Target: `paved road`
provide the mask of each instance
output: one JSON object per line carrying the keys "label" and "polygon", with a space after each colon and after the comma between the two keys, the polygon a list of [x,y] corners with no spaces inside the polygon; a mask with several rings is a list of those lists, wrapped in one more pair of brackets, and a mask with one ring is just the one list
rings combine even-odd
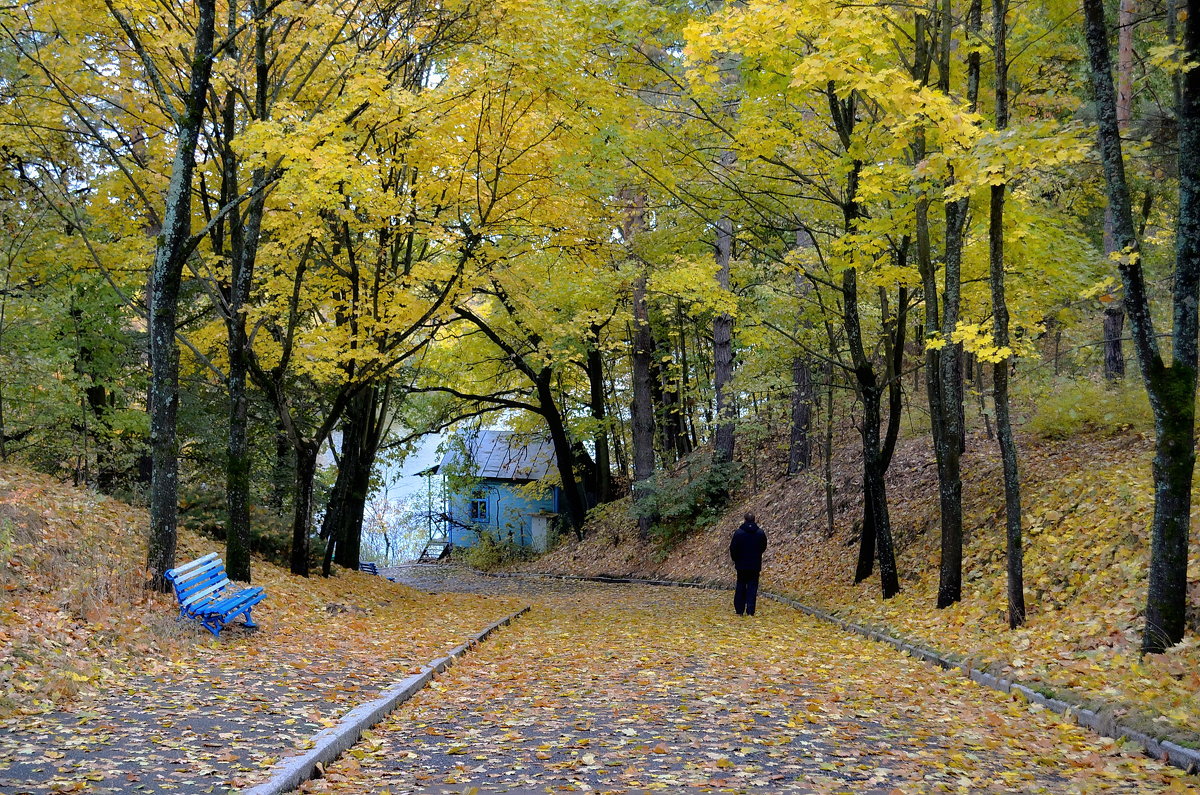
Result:
{"label": "paved road", "polygon": [[422,691],[305,791],[420,793],[591,791],[616,793],[684,789],[703,792],[866,792],[983,791],[1118,792],[1193,791],[1200,782],[1140,756],[1122,753],[1119,745],[937,669],[768,601],[754,618],[733,616],[728,594],[698,590],[484,578],[444,567],[419,567],[388,572],[424,590],[519,593],[534,602],[534,609]]}

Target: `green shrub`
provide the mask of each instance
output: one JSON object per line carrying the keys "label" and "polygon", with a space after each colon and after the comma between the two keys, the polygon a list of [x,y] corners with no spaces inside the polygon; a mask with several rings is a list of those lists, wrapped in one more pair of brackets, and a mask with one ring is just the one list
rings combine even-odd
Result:
{"label": "green shrub", "polygon": [[1053,382],[1043,394],[1029,395],[1035,406],[1027,427],[1034,433],[1044,438],[1065,439],[1085,431],[1116,434],[1131,430],[1145,431],[1153,429],[1153,419],[1145,390],[1135,376],[1121,382],[1110,384],[1091,379]]}
{"label": "green shrub", "polygon": [[743,468],[737,463],[715,465],[706,462],[696,468],[696,462],[688,462],[686,470],[680,474],[658,473],[640,489],[639,497],[631,503],[634,518],[649,518],[651,522],[651,533],[662,549],[670,549],[692,533],[716,523],[720,519],[731,494],[741,482]]}
{"label": "green shrub", "polygon": [[533,555],[529,549],[521,546],[510,540],[497,540],[487,533],[481,533],[479,539],[473,546],[456,549],[456,556],[469,566],[484,571],[492,571],[517,562],[531,559]]}

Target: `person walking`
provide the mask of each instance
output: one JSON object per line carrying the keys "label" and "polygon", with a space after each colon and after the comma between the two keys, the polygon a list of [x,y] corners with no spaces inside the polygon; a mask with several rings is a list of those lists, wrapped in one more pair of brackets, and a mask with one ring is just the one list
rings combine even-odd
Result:
{"label": "person walking", "polygon": [[754,615],[763,555],[767,545],[766,533],[757,526],[754,513],[746,513],[742,525],[734,532],[730,544],[730,555],[736,570],[737,578],[734,596],[734,607],[738,615]]}

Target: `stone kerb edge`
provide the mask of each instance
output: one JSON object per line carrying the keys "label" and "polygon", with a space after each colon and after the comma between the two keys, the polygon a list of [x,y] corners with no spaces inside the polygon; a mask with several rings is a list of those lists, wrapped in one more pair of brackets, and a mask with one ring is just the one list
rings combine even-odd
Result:
{"label": "stone kerb edge", "polygon": [[527,606],[493,623],[444,655],[431,661],[422,667],[421,671],[394,684],[375,699],[357,706],[344,715],[337,725],[323,730],[311,738],[313,746],[303,754],[286,758],[273,767],[266,780],[244,791],[244,795],[279,795],[293,790],[312,777],[318,766],[330,763],[359,740],[363,732],[377,724],[398,706],[428,684],[435,674],[447,670],[460,657],[500,628],[509,624],[531,609]]}
{"label": "stone kerb edge", "polygon": [[[977,684],[1006,694],[1017,693],[1026,701],[1038,705],[1096,733],[1114,739],[1124,739],[1140,744],[1148,755],[1191,773],[1200,773],[1200,751],[1184,747],[1168,740],[1159,739],[1123,725],[1092,710],[1076,707],[1060,700],[1047,697],[1024,685],[953,660],[943,655],[879,631],[837,617],[823,610],[809,606],[788,597],[762,590],[761,595],[843,629],[892,646],[898,650],[946,670],[957,669]],[[536,577],[621,584],[660,585],[709,589],[727,589],[729,585],[713,582],[686,582],[614,577],[529,573],[497,573],[488,575],[507,578]]]}

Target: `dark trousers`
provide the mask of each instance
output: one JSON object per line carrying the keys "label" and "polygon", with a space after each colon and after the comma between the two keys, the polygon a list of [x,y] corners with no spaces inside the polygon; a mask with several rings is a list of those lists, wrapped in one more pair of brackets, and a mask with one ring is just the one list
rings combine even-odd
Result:
{"label": "dark trousers", "polygon": [[752,616],[755,612],[760,573],[760,571],[738,570],[734,598],[734,605],[737,615],[747,614]]}

